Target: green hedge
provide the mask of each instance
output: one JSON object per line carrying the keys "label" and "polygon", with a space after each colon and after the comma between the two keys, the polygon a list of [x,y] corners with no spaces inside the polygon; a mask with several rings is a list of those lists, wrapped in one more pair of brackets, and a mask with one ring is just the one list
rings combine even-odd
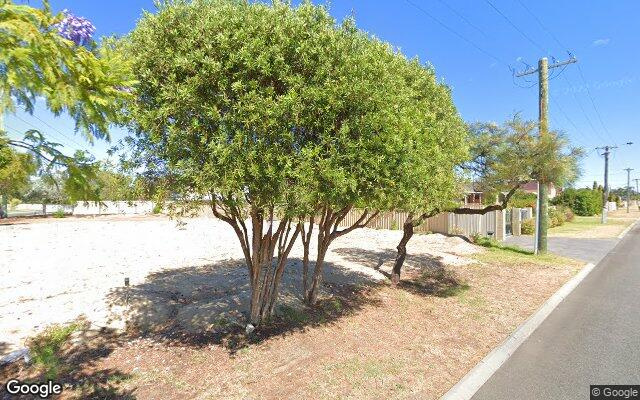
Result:
{"label": "green hedge", "polygon": [[553,199],[553,204],[568,207],[577,215],[582,216],[592,216],[600,213],[602,206],[602,192],[598,190],[586,189],[566,189],[559,195]]}

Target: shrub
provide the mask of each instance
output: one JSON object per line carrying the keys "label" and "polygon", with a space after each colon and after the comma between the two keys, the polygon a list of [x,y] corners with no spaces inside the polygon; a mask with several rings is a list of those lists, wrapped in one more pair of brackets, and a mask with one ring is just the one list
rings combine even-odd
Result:
{"label": "shrub", "polygon": [[20,199],[14,198],[9,201],[9,209],[15,209],[17,206],[18,205],[22,203],[22,202]]}
{"label": "shrub", "polygon": [[549,209],[549,227],[551,228],[563,225],[566,221],[566,218],[564,212],[560,209],[556,208],[553,208]]}
{"label": "shrub", "polygon": [[564,206],[558,206],[558,208],[564,215],[566,221],[569,222],[573,221],[575,217],[575,215],[571,208]]}
{"label": "shrub", "polygon": [[534,220],[533,218],[529,218],[525,220],[524,220],[521,225],[521,234],[524,235],[532,235],[534,232],[535,225]]}
{"label": "shrub", "polygon": [[53,213],[53,217],[56,218],[63,218],[65,217],[64,210],[62,209],[58,209]]}
{"label": "shrub", "polygon": [[602,194],[599,190],[585,189],[567,189],[553,200],[553,204],[560,205],[571,208],[576,215],[585,216],[590,216],[598,214],[602,207]]}

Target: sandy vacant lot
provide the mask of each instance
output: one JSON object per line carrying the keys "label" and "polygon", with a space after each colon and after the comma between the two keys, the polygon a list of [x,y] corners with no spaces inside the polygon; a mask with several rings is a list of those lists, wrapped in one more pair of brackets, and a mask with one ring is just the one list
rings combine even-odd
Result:
{"label": "sandy vacant lot", "polygon": [[[116,217],[33,221],[23,225],[0,226],[3,271],[8,278],[0,289],[0,336],[6,348],[19,345],[23,339],[50,323],[68,321],[83,313],[95,324],[122,326],[123,318],[130,323],[125,335],[83,327],[57,352],[56,379],[67,385],[62,399],[305,399],[438,398],[520,324],[580,268],[580,264],[550,255],[535,257],[514,249],[486,249],[440,235],[418,235],[409,243],[407,265],[400,287],[392,288],[376,268],[385,271],[392,264],[401,231],[362,229],[339,239],[331,248],[322,302],[314,309],[302,308],[298,299],[300,247],[295,249],[286,273],[278,318],[249,336],[233,320],[246,305],[247,281],[235,238],[221,222],[211,219],[194,219],[181,226],[164,217]],[[39,381],[44,379],[42,366],[16,363],[0,370],[0,384],[11,377]],[[122,286],[125,275],[131,278],[131,287],[125,291]]]}
{"label": "sandy vacant lot", "polygon": [[[239,317],[238,312],[246,307],[248,283],[240,249],[234,234],[223,222],[209,218],[187,219],[183,225],[165,217],[147,216],[143,217],[107,217],[34,220],[24,223],[0,226],[0,270],[4,279],[0,283],[0,354],[21,347],[25,338],[53,323],[62,323],[83,315],[96,326],[124,327],[125,320],[144,331],[171,322],[186,331],[214,330],[220,323]],[[375,282],[385,277],[373,269],[392,260],[401,232],[364,229],[345,236],[335,242],[328,257],[327,282],[355,284]],[[463,264],[470,262],[464,256],[476,251],[474,247],[457,238],[449,238],[439,235],[418,235],[411,241],[410,250],[424,264],[434,263]],[[282,303],[298,304],[301,245],[294,249],[284,280],[282,296]],[[131,287],[123,290],[125,276],[129,278]]]}

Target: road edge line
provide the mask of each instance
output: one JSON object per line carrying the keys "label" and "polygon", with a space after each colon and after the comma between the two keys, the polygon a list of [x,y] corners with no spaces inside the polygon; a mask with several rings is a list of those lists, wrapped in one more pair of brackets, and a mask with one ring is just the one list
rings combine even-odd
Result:
{"label": "road edge line", "polygon": [[533,314],[503,341],[486,356],[457,383],[446,393],[442,396],[441,400],[469,400],[509,358],[517,349],[541,324],[547,317],[578,285],[595,268],[595,264],[589,262],[573,277],[559,289]]}
{"label": "road edge line", "polygon": [[640,221],[640,219],[638,219],[630,225],[617,236],[618,239],[621,239],[625,237]]}

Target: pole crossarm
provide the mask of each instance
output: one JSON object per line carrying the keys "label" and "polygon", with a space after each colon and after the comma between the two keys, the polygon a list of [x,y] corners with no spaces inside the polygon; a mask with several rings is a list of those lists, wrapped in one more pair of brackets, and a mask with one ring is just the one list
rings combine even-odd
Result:
{"label": "pole crossarm", "polygon": [[[574,56],[570,56],[572,57],[567,60],[563,61],[554,63],[548,65],[548,69],[551,69],[559,67],[570,64],[575,63],[579,60]],[[537,68],[533,68],[533,67],[526,70],[519,72],[514,73],[515,77],[521,77],[537,73],[540,70]]]}

